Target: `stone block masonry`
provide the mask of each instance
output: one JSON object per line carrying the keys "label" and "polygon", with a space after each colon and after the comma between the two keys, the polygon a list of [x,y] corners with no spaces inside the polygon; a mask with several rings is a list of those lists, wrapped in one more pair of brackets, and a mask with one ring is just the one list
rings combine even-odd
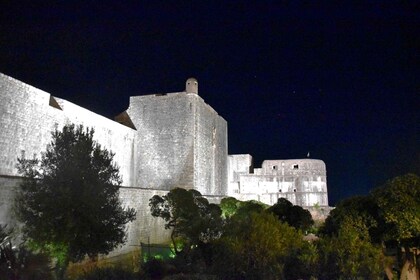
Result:
{"label": "stone block masonry", "polygon": [[137,139],[134,144],[135,148],[134,176],[136,180],[132,185],[153,189],[169,190],[175,187],[180,187],[188,189],[197,189],[204,195],[225,194],[227,182],[226,173],[226,165],[220,164],[226,162],[227,154],[227,122],[222,118],[195,93],[178,92],[161,95],[152,95],[131,97],[129,109],[125,112],[131,119],[138,132]]}
{"label": "stone block masonry", "polygon": [[[262,168],[253,169],[251,155],[233,155],[228,157],[227,122],[198,95],[198,81],[192,78],[187,80],[184,91],[131,97],[128,108],[113,120],[108,119],[72,103],[0,73],[0,224],[13,223],[11,209],[14,193],[21,179],[16,168],[17,158],[24,155],[28,158],[41,154],[51,140],[51,132],[71,123],[95,129],[94,139],[103,147],[115,154],[114,160],[119,169],[123,180],[120,197],[124,205],[137,209],[137,220],[128,225],[128,243],[113,254],[130,251],[143,243],[164,243],[169,241],[169,232],[164,230],[163,221],[151,216],[148,204],[151,197],[156,194],[163,195],[175,187],[198,190],[212,202],[218,202],[222,198],[229,195],[242,199],[255,199],[270,204],[275,203],[279,197],[284,197],[301,206],[328,205],[325,164],[321,161],[305,159],[301,160],[288,160],[264,161]],[[296,164],[300,167],[296,171],[292,164]]]}
{"label": "stone block masonry", "polygon": [[198,83],[194,78],[187,81],[187,90],[182,92],[131,97],[129,108],[117,118],[120,122],[111,120],[5,75],[0,74],[0,211],[0,224],[13,223],[11,208],[15,190],[20,182],[20,178],[16,168],[17,158],[23,155],[27,157],[39,156],[51,140],[51,132],[62,127],[68,123],[80,124],[95,129],[94,139],[105,148],[115,154],[114,160],[119,167],[123,181],[120,196],[124,204],[137,209],[137,220],[128,226],[128,242],[121,250],[126,251],[140,242],[163,243],[169,241],[169,234],[164,230],[163,222],[150,215],[148,203],[150,198],[155,194],[163,195],[173,188],[178,187],[197,190],[215,201],[227,193],[227,122],[198,96]]}
{"label": "stone block masonry", "polygon": [[307,158],[303,159],[277,160],[265,160],[260,168],[254,168],[252,162],[252,157],[249,155],[229,155],[229,195],[237,198],[241,200],[254,199],[270,205],[276,203],[279,198],[286,198],[294,204],[307,208],[315,206],[328,207],[326,168],[325,163],[321,160]]}
{"label": "stone block masonry", "polygon": [[115,163],[119,166],[124,185],[131,185],[132,178],[131,170],[132,144],[136,137],[136,131],[76,105],[65,100],[54,97],[47,93],[0,73],[0,176],[18,176],[16,166],[18,157],[21,157],[22,153],[29,159],[45,150],[47,145],[51,140],[51,132],[56,128],[60,129],[67,123],[81,124],[95,129],[94,138],[105,148],[115,153]]}

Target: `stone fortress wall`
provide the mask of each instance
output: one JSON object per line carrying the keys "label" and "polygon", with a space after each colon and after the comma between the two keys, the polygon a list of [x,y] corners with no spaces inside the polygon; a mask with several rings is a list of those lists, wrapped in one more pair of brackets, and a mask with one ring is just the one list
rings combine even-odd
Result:
{"label": "stone fortress wall", "polygon": [[116,153],[115,162],[119,167],[125,185],[131,180],[128,163],[131,153],[131,144],[135,137],[132,130],[64,100],[54,97],[47,93],[0,73],[0,224],[14,224],[11,209],[14,191],[20,181],[16,168],[17,158],[24,154],[26,158],[31,158],[35,155],[39,156],[41,151],[44,151],[51,138],[51,132],[56,127],[61,127],[67,123],[76,123],[95,128],[95,140],[99,141],[104,147]]}
{"label": "stone fortress wall", "polygon": [[[198,82],[194,79],[187,79],[185,91],[165,94],[156,94],[131,97],[128,109],[116,117],[116,121],[111,120],[5,75],[0,73],[0,224],[14,224],[11,208],[14,192],[21,179],[16,169],[17,159],[23,154],[28,158],[40,154],[51,140],[51,132],[69,123],[79,124],[95,129],[94,139],[105,148],[113,152],[123,180],[120,197],[124,205],[137,209],[137,219],[128,226],[128,243],[116,252],[121,253],[132,250],[142,242],[161,243],[169,241],[169,232],[163,229],[163,221],[152,217],[148,208],[149,199],[156,194],[163,195],[173,188],[178,187],[198,190],[212,202],[218,202],[223,197],[230,195],[242,199],[256,199],[269,204],[275,203],[279,197],[284,197],[301,206],[328,205],[326,183],[325,165],[322,161],[310,160],[293,160],[265,161],[261,169],[253,169],[251,155],[233,155],[228,157],[227,144],[227,122],[198,95]],[[288,168],[291,164],[299,164],[298,170]]]}
{"label": "stone fortress wall", "polygon": [[44,151],[47,145],[51,140],[51,132],[56,128],[61,128],[67,123],[81,124],[95,129],[94,138],[105,148],[114,152],[115,156],[114,160],[119,167],[123,180],[123,185],[129,185],[132,180],[130,169],[130,160],[133,154],[132,144],[136,137],[134,130],[62,99],[54,97],[47,93],[0,73],[0,176],[18,176],[16,167],[18,157],[24,153],[27,158],[32,158],[34,154],[39,156],[41,151]]}
{"label": "stone fortress wall", "polygon": [[294,204],[304,207],[310,207],[314,206],[327,207],[328,203],[326,172],[326,168],[325,164],[322,160],[312,159],[268,160],[263,161],[261,168],[253,168],[252,156],[248,155],[229,155],[229,191],[228,195],[243,200],[254,199],[270,205],[276,203],[278,199],[282,197],[287,199]]}
{"label": "stone fortress wall", "polygon": [[135,180],[132,185],[150,189],[169,190],[175,187],[181,187],[189,189],[195,189],[208,196],[221,196],[227,193],[227,182],[226,177],[227,167],[226,163],[227,151],[227,122],[221,117],[194,92],[179,92],[165,94],[130,97],[130,107],[124,113],[129,116],[133,125],[139,133],[134,146],[135,153],[133,167]]}

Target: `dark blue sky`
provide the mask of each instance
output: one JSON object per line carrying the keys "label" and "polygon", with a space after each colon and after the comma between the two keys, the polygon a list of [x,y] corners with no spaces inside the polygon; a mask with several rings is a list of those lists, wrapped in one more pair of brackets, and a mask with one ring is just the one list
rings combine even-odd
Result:
{"label": "dark blue sky", "polygon": [[265,159],[302,158],[310,151],[312,157],[324,160],[327,165],[330,204],[352,195],[368,193],[370,189],[383,183],[386,179],[409,172],[419,173],[418,115],[419,69],[419,4],[382,1],[323,5],[313,4],[300,4],[277,1],[151,1],[135,4],[131,1],[62,1],[19,4],[15,1],[6,1],[0,12],[0,72],[11,76],[108,117],[112,117],[127,108],[129,96],[161,92],[183,91],[186,78],[193,76],[199,80],[199,95],[229,122],[229,153],[248,153],[254,156],[256,167]]}

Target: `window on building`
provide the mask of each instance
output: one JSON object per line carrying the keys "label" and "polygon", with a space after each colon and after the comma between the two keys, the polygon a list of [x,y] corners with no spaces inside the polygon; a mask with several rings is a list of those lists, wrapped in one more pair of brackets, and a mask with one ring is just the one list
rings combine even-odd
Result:
{"label": "window on building", "polygon": [[293,169],[298,169],[299,167],[298,163],[297,165],[296,163],[294,166],[293,164]]}
{"label": "window on building", "polygon": [[277,166],[273,165],[275,166],[272,166],[273,171],[274,170],[277,170]]}

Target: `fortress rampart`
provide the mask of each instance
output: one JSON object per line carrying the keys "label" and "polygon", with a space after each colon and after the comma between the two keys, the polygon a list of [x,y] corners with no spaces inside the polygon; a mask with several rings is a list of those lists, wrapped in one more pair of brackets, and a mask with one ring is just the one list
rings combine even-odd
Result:
{"label": "fortress rampart", "polygon": [[262,163],[262,168],[253,168],[252,157],[249,155],[229,155],[229,195],[242,200],[247,199],[254,199],[270,205],[276,203],[279,198],[286,198],[294,204],[304,207],[321,206],[328,206],[327,184],[326,177],[326,168],[325,164],[322,160],[312,159],[266,160]]}
{"label": "fortress rampart", "polygon": [[328,206],[325,165],[322,161],[309,159],[264,161],[262,168],[253,168],[251,155],[233,155],[228,157],[227,122],[198,95],[198,81],[192,78],[187,80],[185,91],[163,94],[156,94],[130,97],[129,107],[113,121],[74,104],[0,73],[0,224],[11,224],[15,223],[11,210],[14,192],[21,180],[16,168],[17,158],[23,155],[28,158],[41,154],[51,140],[51,132],[69,123],[79,124],[95,129],[94,139],[101,145],[115,154],[114,160],[119,167],[123,182],[120,191],[120,197],[124,204],[137,209],[137,219],[128,226],[128,242],[118,253],[131,250],[141,242],[162,243],[169,240],[169,233],[164,229],[162,220],[151,217],[148,205],[150,198],[155,194],[163,195],[173,188],[178,187],[198,190],[213,203],[228,195],[243,199],[256,199],[269,204],[275,203],[279,197],[285,197],[295,204],[307,207],[317,205]]}
{"label": "fortress rampart", "polygon": [[24,153],[27,158],[32,158],[34,154],[39,156],[41,151],[45,150],[47,145],[51,140],[51,132],[56,128],[61,128],[67,123],[82,124],[87,127],[91,127],[95,129],[94,137],[103,147],[114,152],[115,156],[114,160],[119,167],[123,180],[123,185],[129,185],[132,180],[130,169],[130,160],[133,154],[132,145],[137,135],[134,130],[62,99],[54,97],[47,93],[0,73],[0,176],[18,176],[16,166],[18,157]]}

